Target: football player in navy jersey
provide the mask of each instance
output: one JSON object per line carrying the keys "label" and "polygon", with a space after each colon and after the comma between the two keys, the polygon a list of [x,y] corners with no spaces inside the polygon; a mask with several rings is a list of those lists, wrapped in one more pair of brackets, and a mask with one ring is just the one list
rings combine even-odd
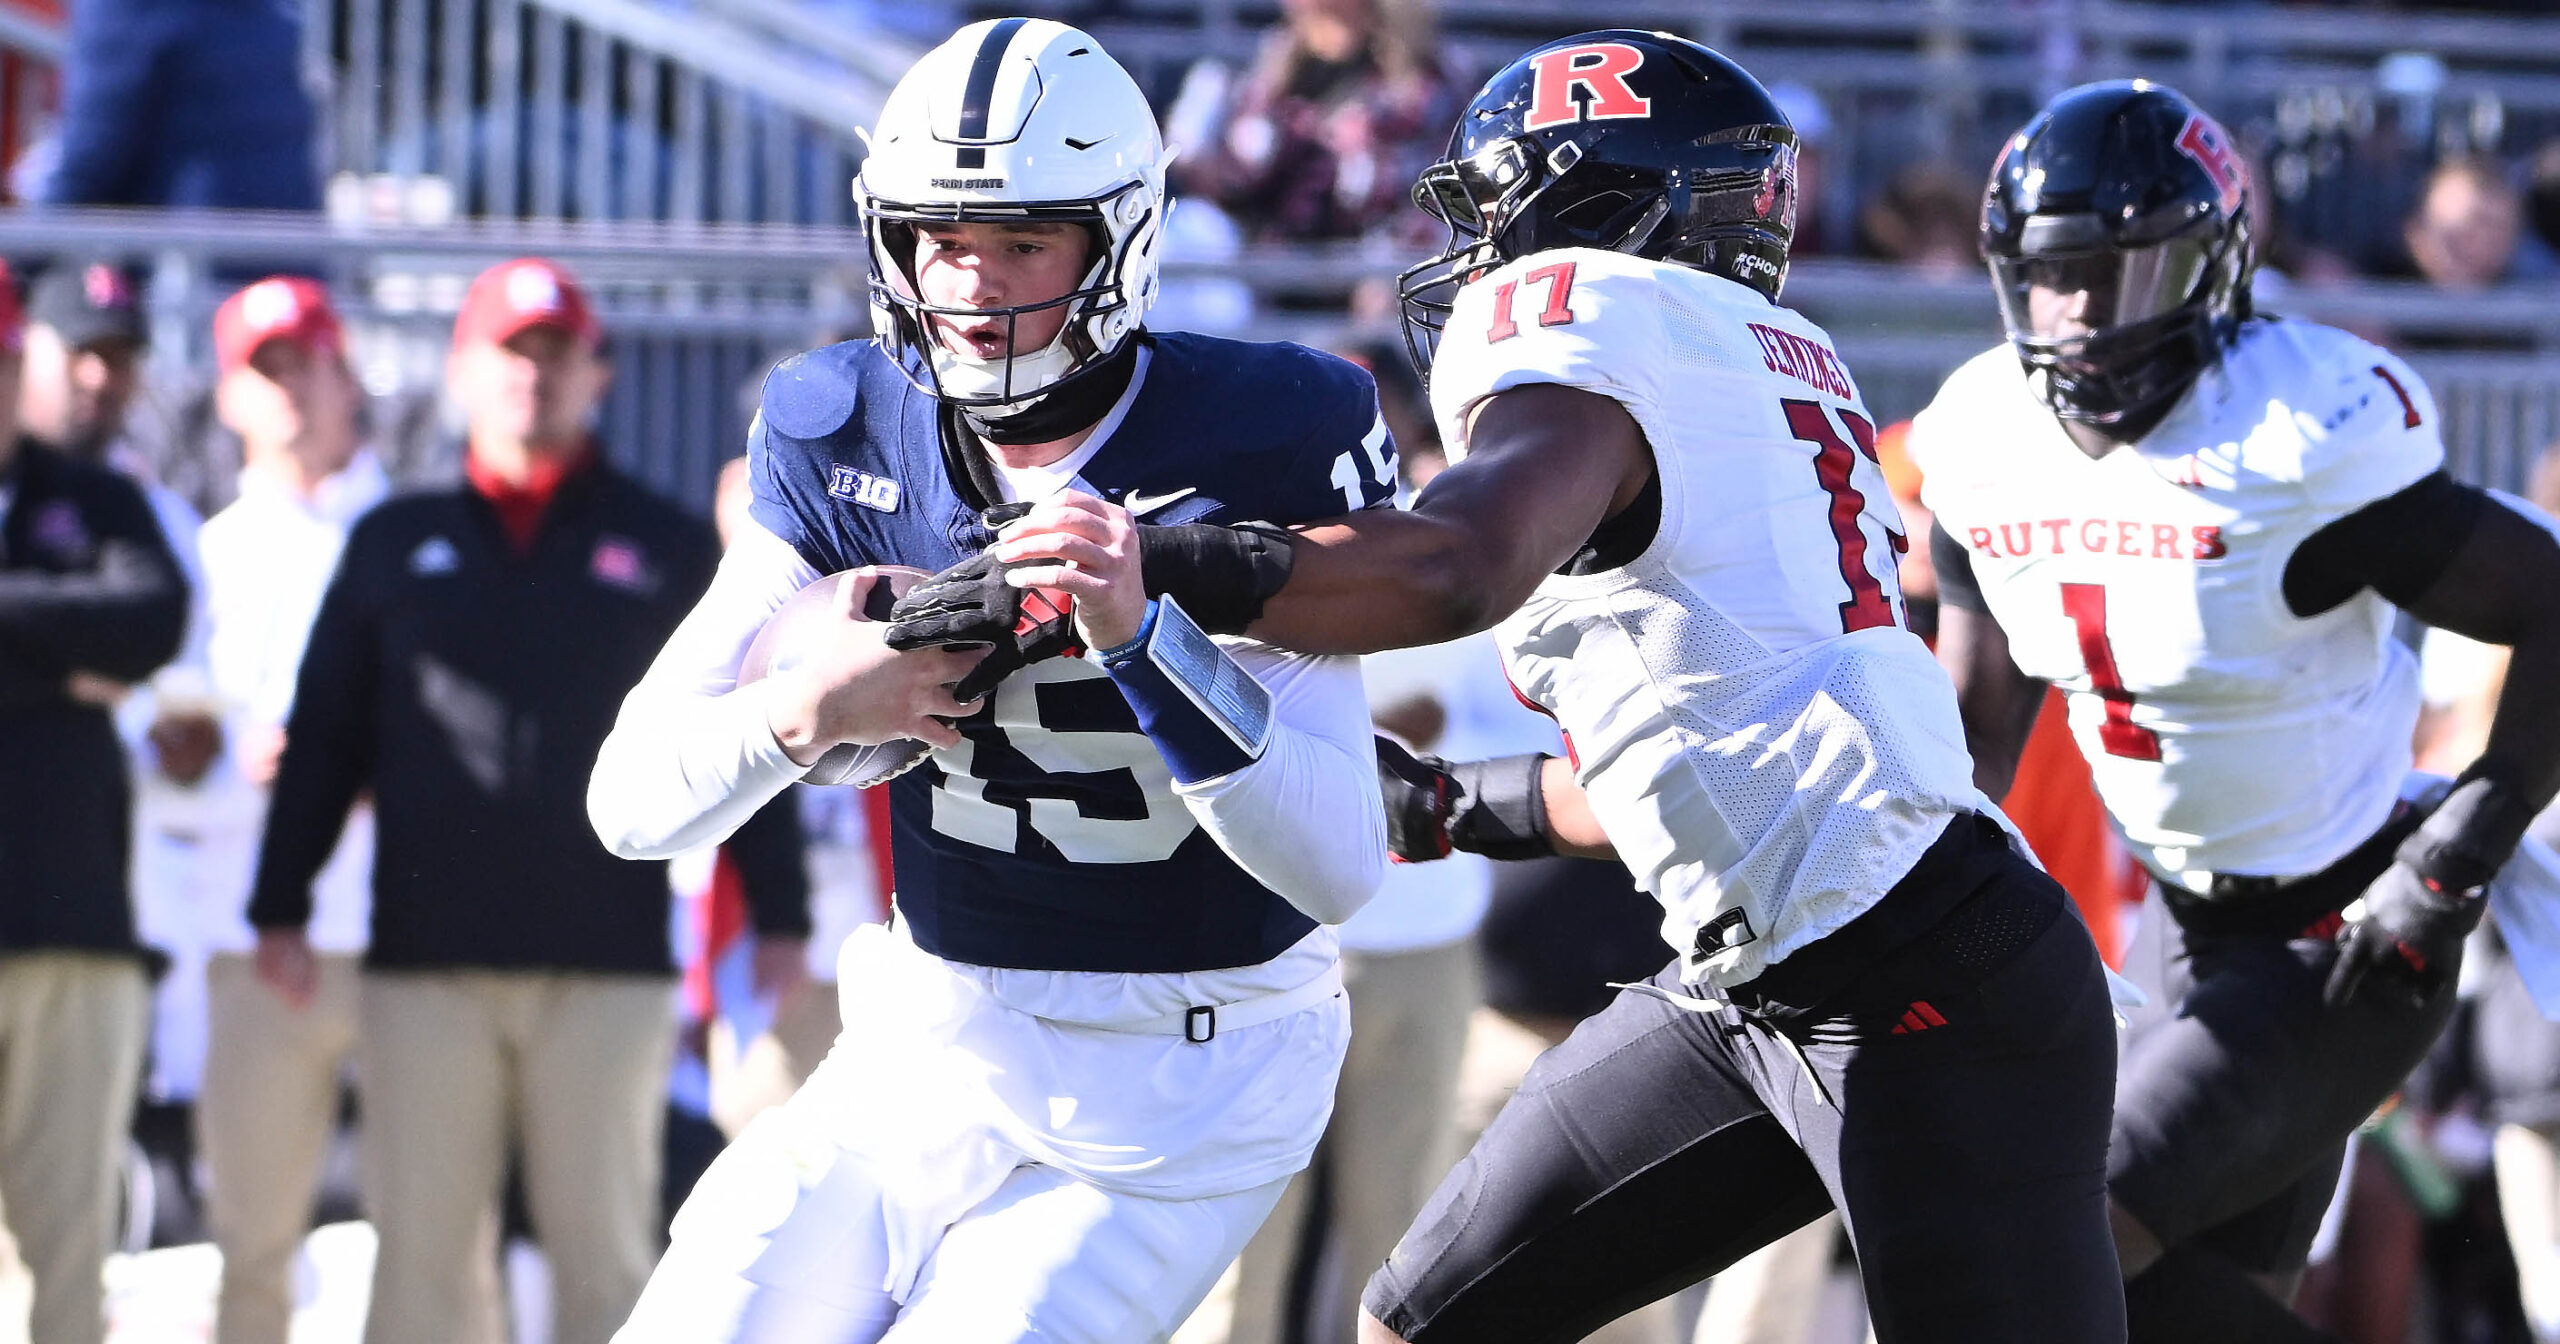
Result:
{"label": "football player in navy jersey", "polygon": [[[1320,1137],[1347,1037],[1333,930],[1381,880],[1385,845],[1357,663],[1205,634],[1234,622],[1143,591],[1132,519],[1284,526],[1390,500],[1393,453],[1366,373],[1309,349],[1144,331],[1166,201],[1154,117],[1133,82],[1089,36],[1053,21],[977,22],[922,59],[889,97],[856,188],[870,247],[876,339],[807,352],[772,372],[751,435],[752,520],[701,604],[630,697],[594,772],[589,811],[607,845],[626,856],[661,855],[716,840],[838,744],[920,739],[935,750],[892,784],[896,920],[849,939],[839,969],[845,1035],[797,1096],[750,1127],[695,1188],[624,1341],[1144,1341],[1166,1339],[1249,1237]],[[840,620],[805,661],[741,686],[738,665],[766,618],[820,576],[877,564],[940,570],[988,545],[992,521],[1070,494],[1095,550],[1051,577],[1073,612],[1017,622],[1019,593],[1000,581],[951,602],[953,620],[978,600],[1008,605],[993,648],[888,647],[885,624]]]}

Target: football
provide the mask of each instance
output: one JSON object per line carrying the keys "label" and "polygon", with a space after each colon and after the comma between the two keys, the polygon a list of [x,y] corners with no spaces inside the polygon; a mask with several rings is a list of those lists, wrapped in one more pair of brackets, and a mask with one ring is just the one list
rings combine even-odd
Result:
{"label": "football", "polygon": [[[906,566],[867,566],[825,576],[800,589],[766,620],[741,661],[737,677],[741,686],[793,668],[819,646],[825,635],[841,621],[886,622],[897,598],[928,573]],[[803,778],[809,783],[867,788],[890,780],[921,763],[931,751],[929,744],[913,739],[898,739],[875,745],[844,743],[829,749]]]}

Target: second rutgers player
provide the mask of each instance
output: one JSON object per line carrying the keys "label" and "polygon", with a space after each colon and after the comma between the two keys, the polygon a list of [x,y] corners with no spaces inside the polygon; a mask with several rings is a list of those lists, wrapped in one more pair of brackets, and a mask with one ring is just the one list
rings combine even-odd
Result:
{"label": "second rutgers player", "polygon": [[[1990,177],[1982,234],[2011,340],[1957,371],[1915,425],[1942,598],[1940,654],[1953,675],[1984,787],[2002,790],[2049,682],[2067,692],[2071,724],[2112,820],[2159,882],[2179,955],[2176,1016],[2132,1045],[2122,1069],[2108,1176],[2134,1341],[2327,1339],[2283,1307],[2335,1184],[2345,1139],[2427,1051],[2451,1012],[2463,941],[2529,818],[2550,798],[2560,750],[2560,554],[2543,523],[2447,476],[2435,409],[2418,377],[2392,355],[2335,328],[2250,315],[2249,187],[2220,127],[2174,91],[2137,82],[2091,85],[2062,94],[2012,139]],[[2451,788],[2410,777],[2416,661],[2391,634],[2397,610],[2515,651],[2486,752]]]}

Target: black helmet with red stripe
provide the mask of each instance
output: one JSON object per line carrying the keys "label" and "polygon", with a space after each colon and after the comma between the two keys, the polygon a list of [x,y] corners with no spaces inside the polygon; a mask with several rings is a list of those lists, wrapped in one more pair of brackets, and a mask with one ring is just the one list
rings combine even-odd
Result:
{"label": "black helmet with red stripe", "polygon": [[1785,278],[1796,210],[1796,136],[1768,91],[1736,63],[1703,46],[1665,33],[1602,29],[1539,46],[1491,77],[1461,114],[1445,159],[1423,172],[1414,192],[1417,205],[1450,226],[1447,248],[1399,277],[1407,340],[1418,367],[1424,368],[1458,287],[1476,274],[1547,248],[1594,247],[1684,265],[1737,281],[1775,301]]}
{"label": "black helmet with red stripe", "polygon": [[2252,259],[2247,172],[2224,128],[2174,89],[2138,80],[2082,85],[2059,95],[2007,142],[1992,171],[1983,206],[1981,238],[2011,342],[2046,404],[2061,418],[2105,427],[2117,439],[2138,436],[2167,413],[2248,316]]}

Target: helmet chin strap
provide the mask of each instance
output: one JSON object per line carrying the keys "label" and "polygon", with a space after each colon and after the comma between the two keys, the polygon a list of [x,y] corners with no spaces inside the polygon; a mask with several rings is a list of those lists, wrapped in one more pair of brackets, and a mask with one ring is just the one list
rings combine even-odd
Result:
{"label": "helmet chin strap", "polygon": [[1053,442],[1099,422],[1125,391],[1134,372],[1137,347],[1145,337],[1143,330],[1122,341],[1111,354],[1051,385],[1040,395],[1004,405],[963,408],[967,426],[987,441],[1001,446]]}
{"label": "helmet chin strap", "polygon": [[1074,357],[1066,347],[1067,328],[1063,325],[1058,335],[1040,350],[1027,354],[1016,354],[990,361],[953,350],[938,340],[932,349],[939,383],[952,397],[971,399],[1003,395],[1011,388],[1020,390],[1022,395],[1012,402],[981,405],[975,409],[997,418],[1015,414],[1037,403],[1049,388],[1074,369]]}

